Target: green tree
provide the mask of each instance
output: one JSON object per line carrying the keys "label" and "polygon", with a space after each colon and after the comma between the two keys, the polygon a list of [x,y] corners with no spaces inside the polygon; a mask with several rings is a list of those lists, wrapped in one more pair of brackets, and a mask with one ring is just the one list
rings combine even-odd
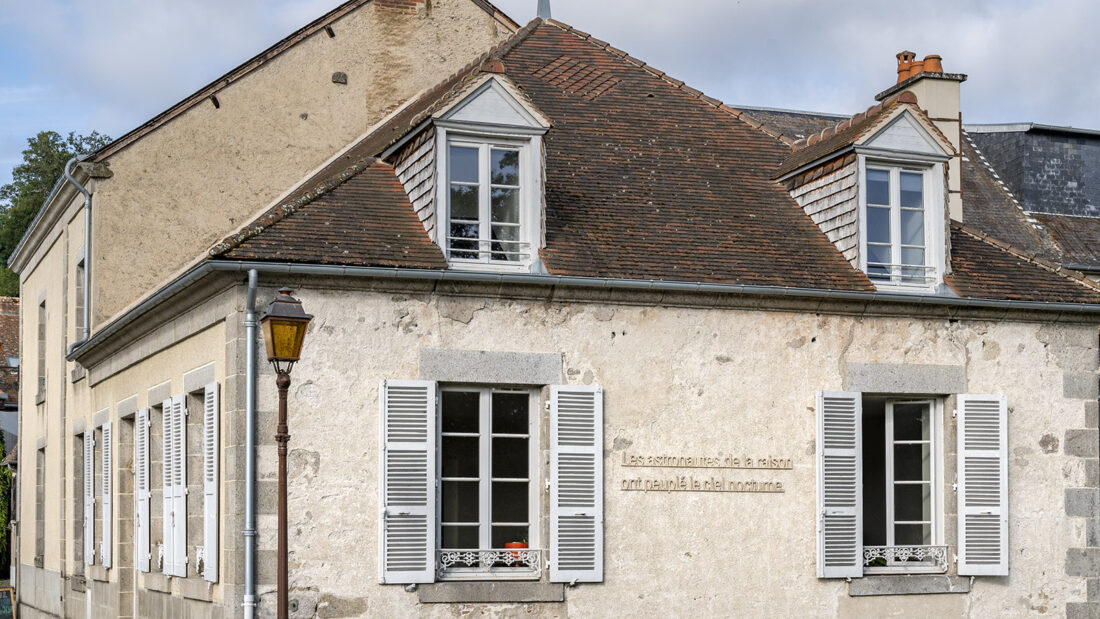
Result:
{"label": "green tree", "polygon": [[94,152],[110,142],[110,138],[95,131],[86,136],[70,132],[67,139],[54,131],[43,131],[28,140],[28,148],[22,152],[23,162],[12,169],[12,183],[0,187],[0,282],[0,296],[17,296],[19,292],[18,277],[7,268],[7,261],[56,182],[61,177],[68,160],[76,154]]}

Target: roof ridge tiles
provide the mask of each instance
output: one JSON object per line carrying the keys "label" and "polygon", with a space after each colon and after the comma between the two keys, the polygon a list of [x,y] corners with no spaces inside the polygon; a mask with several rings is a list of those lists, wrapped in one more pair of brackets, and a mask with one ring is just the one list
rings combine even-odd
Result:
{"label": "roof ridge tiles", "polygon": [[295,195],[292,199],[281,202],[250,222],[244,227],[228,236],[207,251],[212,258],[223,255],[263,232],[276,223],[285,219],[298,210],[334,190],[356,175],[377,164],[390,166],[375,157],[362,157],[336,175],[319,181],[313,187]]}
{"label": "roof ridge tiles", "polygon": [[592,44],[598,48],[605,50],[633,65],[646,71],[677,89],[721,111],[726,112],[757,130],[790,147],[795,142],[778,130],[758,121],[751,123],[749,117],[718,99],[704,94],[701,90],[688,86],[684,81],[673,78],[665,72],[655,68],[628,53],[558,20],[551,18],[545,22]]}
{"label": "roof ridge tiles", "polygon": [[1094,282],[1082,273],[1045,259],[1036,254],[1021,250],[1011,245],[957,221],[952,221],[951,226],[977,240],[997,248],[1024,261],[1035,265],[1054,273],[1075,281],[1081,285],[1095,292],[1100,293],[1100,282]]}

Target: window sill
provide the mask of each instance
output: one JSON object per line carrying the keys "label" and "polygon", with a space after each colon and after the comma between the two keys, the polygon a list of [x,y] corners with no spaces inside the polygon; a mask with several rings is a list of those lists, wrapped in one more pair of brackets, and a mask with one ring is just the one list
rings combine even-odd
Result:
{"label": "window sill", "polygon": [[70,587],[73,592],[86,592],[86,580],[84,576],[77,575],[70,578]]}
{"label": "window sill", "polygon": [[418,586],[418,599],[420,603],[556,603],[564,602],[564,584],[537,582],[477,582],[461,583],[452,582],[422,585]]}
{"label": "window sill", "polygon": [[44,403],[46,398],[45,389],[42,389],[37,392],[35,399],[36,405],[40,405]]}
{"label": "window sill", "polygon": [[171,578],[159,573],[150,572],[143,575],[143,584],[146,589],[159,592],[167,593],[171,593]]}
{"label": "window sill", "polygon": [[901,595],[952,594],[968,594],[971,587],[971,579],[967,577],[940,575],[878,575],[852,579],[849,584],[849,597]]}
{"label": "window sill", "polygon": [[495,263],[472,261],[451,260],[448,264],[448,267],[453,270],[464,271],[503,273],[530,273],[532,262],[529,261],[516,263]]}
{"label": "window sill", "polygon": [[78,382],[84,378],[86,373],[84,367],[78,364],[73,367],[71,371],[71,382],[74,383]]}
{"label": "window sill", "polygon": [[180,579],[180,594],[185,598],[194,600],[210,602],[213,598],[212,593],[212,583],[199,579],[185,578],[187,579]]}
{"label": "window sill", "polygon": [[109,570],[101,565],[86,565],[86,577],[91,580],[99,582],[109,582]]}

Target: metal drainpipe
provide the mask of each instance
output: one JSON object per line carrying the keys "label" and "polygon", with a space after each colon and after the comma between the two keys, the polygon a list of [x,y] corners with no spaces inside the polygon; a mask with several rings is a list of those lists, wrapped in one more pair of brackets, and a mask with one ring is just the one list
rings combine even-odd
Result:
{"label": "metal drainpipe", "polygon": [[255,438],[256,396],[256,312],[255,308],[258,279],[257,269],[249,269],[248,274],[248,282],[245,321],[246,353],[245,388],[245,461],[244,465],[245,487],[244,525],[242,532],[244,545],[244,593],[242,605],[245,619],[253,619],[256,607],[254,563],[254,550],[256,533],[255,524]]}
{"label": "metal drainpipe", "polygon": [[83,303],[83,325],[80,340],[73,344],[73,348],[80,343],[88,340],[90,335],[90,291],[91,253],[90,249],[91,237],[91,193],[72,176],[73,167],[91,156],[90,154],[73,156],[65,166],[63,176],[69,182],[84,196],[84,244]]}

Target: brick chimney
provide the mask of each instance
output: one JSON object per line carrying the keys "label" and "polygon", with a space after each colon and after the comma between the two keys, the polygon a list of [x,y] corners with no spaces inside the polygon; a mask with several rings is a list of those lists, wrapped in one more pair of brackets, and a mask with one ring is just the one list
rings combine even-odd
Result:
{"label": "brick chimney", "polygon": [[968,78],[965,74],[945,73],[940,55],[928,55],[922,60],[917,60],[915,52],[903,51],[897,54],[897,83],[874,98],[879,101],[906,90],[916,96],[918,104],[950,141],[956,151],[956,155],[949,163],[949,207],[951,219],[963,221],[961,185],[961,121],[960,84]]}

